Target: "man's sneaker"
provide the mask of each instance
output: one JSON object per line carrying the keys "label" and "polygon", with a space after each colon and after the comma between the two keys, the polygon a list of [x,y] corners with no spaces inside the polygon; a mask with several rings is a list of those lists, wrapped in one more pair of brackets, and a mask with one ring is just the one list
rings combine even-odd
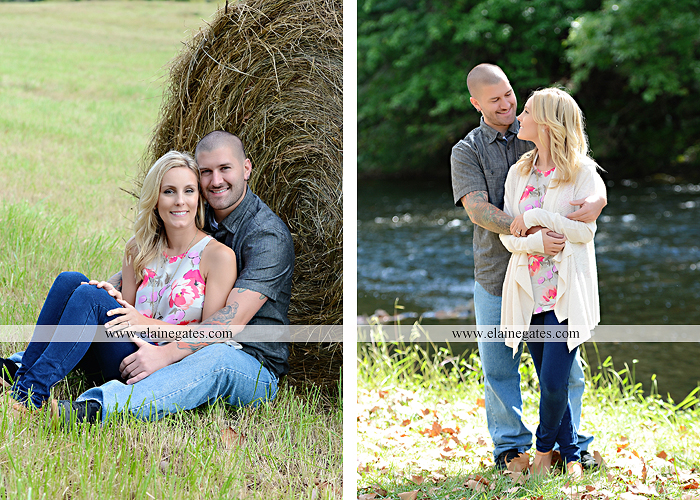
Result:
{"label": "man's sneaker", "polygon": [[595,469],[599,467],[593,455],[587,451],[581,451],[580,458],[580,462],[585,470],[591,470]]}
{"label": "man's sneaker", "polygon": [[499,454],[495,462],[494,468],[497,470],[505,470],[510,462],[516,458],[520,456],[521,453],[516,449],[510,449]]}
{"label": "man's sneaker", "polygon": [[51,407],[54,419],[61,425],[70,425],[74,423],[79,423],[86,422],[92,424],[98,422],[101,418],[101,413],[102,407],[97,401],[91,400],[77,402],[65,400],[53,400]]}

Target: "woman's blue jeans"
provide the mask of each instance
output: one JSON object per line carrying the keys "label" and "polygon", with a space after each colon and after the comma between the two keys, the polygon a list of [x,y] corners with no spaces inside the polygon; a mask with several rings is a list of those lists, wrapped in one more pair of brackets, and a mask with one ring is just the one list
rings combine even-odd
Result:
{"label": "woman's blue jeans", "polygon": [[[536,431],[536,449],[541,452],[548,452],[554,448],[555,443],[559,445],[559,450],[563,460],[567,462],[580,461],[580,450],[577,443],[578,439],[572,421],[571,406],[569,402],[569,376],[577,351],[577,347],[570,352],[566,341],[536,341],[528,340],[527,344],[539,378],[540,390],[539,424]],[[567,320],[559,323],[553,311],[532,315],[531,326],[546,326],[567,325]]]}
{"label": "woman's blue jeans", "polygon": [[[512,349],[502,341],[482,341],[478,345],[484,376],[486,413],[489,432],[494,444],[494,460],[502,453],[511,449],[516,449],[520,452],[527,451],[532,445],[532,432],[522,423],[522,405],[519,367],[522,350],[522,344],[514,357]],[[578,358],[571,366],[569,378],[569,393],[573,422],[578,432],[578,444],[581,450],[587,450],[594,436],[579,432],[585,377]],[[477,326],[491,328],[500,324],[501,308],[501,297],[490,294],[479,283],[475,281],[474,302]]]}
{"label": "woman's blue jeans", "polygon": [[[13,398],[29,406],[40,407],[49,399],[51,387],[61,380],[76,367],[82,368],[92,383],[120,379],[119,365],[124,358],[137,350],[132,342],[93,342],[98,326],[112,319],[105,314],[110,310],[121,307],[106,291],[95,286],[81,283],[90,280],[82,274],[75,272],[64,272],[57,277],[50,290],[37,321],[37,326],[42,328],[41,340],[46,338],[46,327],[53,328],[53,336],[49,342],[32,340],[22,356],[21,367],[17,372],[12,390]],[[79,340],[66,342],[66,338]]]}

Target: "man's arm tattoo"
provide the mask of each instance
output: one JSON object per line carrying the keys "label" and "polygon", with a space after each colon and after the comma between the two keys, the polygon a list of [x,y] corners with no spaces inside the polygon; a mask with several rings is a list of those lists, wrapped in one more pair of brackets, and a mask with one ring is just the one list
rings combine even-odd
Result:
{"label": "man's arm tattoo", "polygon": [[462,203],[470,218],[473,223],[493,232],[503,234],[510,234],[510,228],[513,218],[504,212],[488,202],[487,192],[483,191],[476,191],[465,195],[462,199]]}
{"label": "man's arm tattoo", "polygon": [[[237,291],[237,293],[244,293],[250,291],[249,289],[243,288],[238,288]],[[264,294],[260,294],[259,300],[266,300],[267,298]]]}
{"label": "man's arm tattoo", "polygon": [[215,313],[211,316],[205,321],[200,324],[204,325],[228,325],[235,317],[237,313],[239,306],[239,302],[234,302],[231,304],[226,306]]}
{"label": "man's arm tattoo", "polygon": [[[201,325],[220,325],[224,326],[229,324],[228,322],[235,318],[239,305],[236,301],[232,304],[226,306],[212,315],[207,321],[201,323]],[[178,349],[187,350],[194,352],[199,351],[197,350],[212,344],[209,342],[193,342],[181,341],[176,343]]]}
{"label": "man's arm tattoo", "polygon": [[113,285],[116,290],[121,291],[122,283],[122,275],[121,270],[111,277],[106,281]]}
{"label": "man's arm tattoo", "polygon": [[192,351],[190,352],[195,352],[204,347],[212,344],[208,342],[189,342],[181,341],[176,343],[178,349],[187,350]]}

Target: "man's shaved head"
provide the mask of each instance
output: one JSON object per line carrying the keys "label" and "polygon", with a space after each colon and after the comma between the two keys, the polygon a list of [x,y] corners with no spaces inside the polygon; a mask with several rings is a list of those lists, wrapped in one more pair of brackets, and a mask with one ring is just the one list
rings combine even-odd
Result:
{"label": "man's shaved head", "polygon": [[492,64],[484,63],[478,65],[471,70],[467,78],[467,85],[470,95],[474,98],[478,100],[480,99],[479,92],[484,86],[495,85],[503,81],[508,81],[507,77],[501,68]]}
{"label": "man's shaved head", "polygon": [[240,138],[230,133],[219,130],[211,132],[202,138],[198,143],[195,150],[195,157],[196,159],[200,152],[210,152],[225,146],[229,148],[234,154],[237,159],[242,163],[246,160],[246,155],[243,144]]}

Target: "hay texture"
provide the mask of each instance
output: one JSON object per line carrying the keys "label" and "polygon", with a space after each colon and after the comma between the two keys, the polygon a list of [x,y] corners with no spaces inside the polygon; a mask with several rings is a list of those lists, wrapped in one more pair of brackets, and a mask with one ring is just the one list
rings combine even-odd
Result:
{"label": "hay texture", "polygon": [[212,130],[225,130],[241,137],[253,166],[249,187],[288,225],[293,237],[296,257],[289,319],[292,324],[340,324],[342,316],[342,9],[340,2],[317,0],[244,0],[221,8],[213,17],[186,45],[173,61],[159,121],[144,159],[144,172],[158,158],[171,149],[193,152],[198,141]]}

